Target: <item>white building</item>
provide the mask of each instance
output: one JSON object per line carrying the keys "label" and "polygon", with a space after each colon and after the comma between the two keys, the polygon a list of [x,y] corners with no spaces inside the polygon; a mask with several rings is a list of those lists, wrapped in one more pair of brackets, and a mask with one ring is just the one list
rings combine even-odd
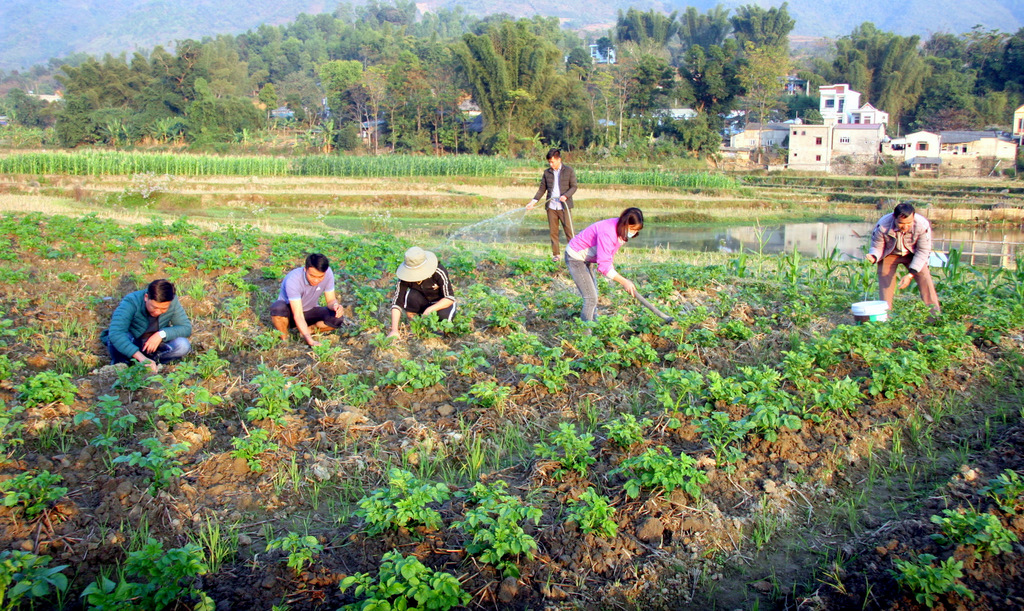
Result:
{"label": "white building", "polygon": [[860,93],[851,89],[848,84],[836,84],[819,88],[820,102],[819,110],[824,120],[825,125],[833,126],[839,124],[888,124],[889,117],[887,113],[867,104],[862,107],[860,103]]}

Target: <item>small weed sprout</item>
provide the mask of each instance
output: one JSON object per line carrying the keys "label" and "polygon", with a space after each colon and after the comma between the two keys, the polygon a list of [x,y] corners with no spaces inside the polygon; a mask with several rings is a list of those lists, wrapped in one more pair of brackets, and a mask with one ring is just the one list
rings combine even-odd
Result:
{"label": "small weed sprout", "polygon": [[280,447],[275,443],[270,442],[271,432],[260,427],[249,432],[248,436],[244,438],[233,438],[231,442],[235,449],[231,454],[234,458],[242,458],[246,460],[250,469],[258,473],[264,470],[259,456],[266,452],[275,451]]}
{"label": "small weed sprout", "polygon": [[934,564],[936,557],[930,554],[921,554],[914,560],[897,559],[893,561],[896,569],[893,573],[898,583],[913,593],[917,602],[925,605],[929,608],[933,607],[940,595],[953,593],[974,600],[974,593],[958,580],[963,577],[963,562],[949,558],[938,565]]}
{"label": "small weed sprout", "polygon": [[384,554],[376,581],[369,573],[358,573],[345,578],[340,585],[342,593],[355,585],[354,594],[361,602],[343,607],[346,611],[381,609],[403,609],[408,608],[431,609],[442,611],[465,605],[471,600],[471,595],[464,591],[458,579],[451,574],[433,570],[425,566],[414,556],[403,557],[401,553],[393,550]]}
{"label": "small weed sprout", "polygon": [[571,520],[577,524],[582,532],[606,538],[616,537],[618,526],[614,519],[615,509],[609,504],[608,499],[595,492],[593,488],[588,488],[578,499],[570,502],[569,514]]}
{"label": "small weed sprout", "polygon": [[566,471],[574,471],[581,477],[586,477],[590,465],[596,462],[596,458],[589,455],[593,448],[594,435],[588,433],[578,436],[574,426],[568,422],[559,423],[559,429],[550,435],[549,444],[539,443],[535,445],[535,452],[537,456],[556,461],[562,466],[555,473],[555,477],[561,477]]}
{"label": "small weed sprout", "polygon": [[293,532],[288,532],[285,536],[276,538],[267,544],[267,551],[279,549],[288,555],[285,559],[286,565],[298,574],[303,570],[306,565],[312,564],[314,557],[323,551],[323,546],[315,536],[309,535],[303,536]]}
{"label": "small weed sprout", "polygon": [[433,484],[421,481],[408,471],[396,468],[391,468],[388,475],[388,487],[376,490],[370,495],[359,500],[356,514],[364,518],[370,534],[377,534],[385,531],[422,525],[429,530],[435,530],[441,526],[442,520],[439,512],[427,506],[430,503],[440,503],[450,499],[450,490],[444,483]]}
{"label": "small weed sprout", "polygon": [[149,488],[149,494],[155,494],[157,490],[168,486],[174,478],[181,476],[184,472],[180,461],[176,460],[177,456],[188,450],[190,444],[182,443],[165,446],[156,438],[147,438],[139,443],[149,450],[144,456],[142,452],[137,451],[125,456],[119,456],[113,460],[114,464],[126,463],[132,466],[138,466],[148,469],[152,472],[152,482]]}
{"label": "small weed sprout", "polygon": [[619,419],[607,424],[603,427],[607,432],[609,441],[622,448],[628,448],[643,441],[643,429],[649,426],[653,423],[651,419],[645,418],[639,422],[632,414],[623,414]]}
{"label": "small weed sprout", "polygon": [[479,557],[481,561],[494,566],[506,576],[519,577],[519,570],[513,559],[521,555],[531,561],[538,546],[534,538],[523,530],[521,523],[525,520],[531,520],[538,525],[542,514],[541,509],[525,505],[517,498],[507,494],[507,483],[499,480],[489,485],[478,482],[466,494],[466,506],[474,506],[465,511],[464,519],[452,525],[472,536],[472,541],[466,544],[466,551]]}
{"label": "small weed sprout", "polygon": [[15,387],[24,405],[29,408],[37,406],[58,403],[69,405],[73,402],[77,389],[71,381],[71,375],[67,373],[57,373],[53,371],[43,371],[29,378],[22,384]]}
{"label": "small weed sprout", "polygon": [[627,473],[632,475],[623,486],[629,498],[637,498],[642,488],[659,489],[667,495],[679,487],[696,500],[702,497],[700,486],[709,481],[707,474],[696,467],[696,461],[684,453],[675,458],[669,449],[663,446],[648,450],[639,456],[628,458],[608,474]]}
{"label": "small weed sprout", "polygon": [[44,470],[38,473],[24,472],[13,478],[0,483],[0,491],[5,493],[3,505],[12,508],[16,507],[24,517],[31,520],[43,513],[54,503],[67,493],[67,488],[55,486],[62,480],[60,474],[54,474]]}
{"label": "small weed sprout", "polygon": [[5,550],[0,553],[0,604],[5,611],[21,608],[21,604],[28,599],[35,599],[47,596],[51,588],[59,592],[66,591],[68,584],[67,577],[61,573],[68,565],[48,567],[52,558],[48,556],[38,556],[29,552],[18,550]]}
{"label": "small weed sprout", "polygon": [[1024,481],[1017,472],[1007,468],[998,476],[990,480],[987,486],[982,489],[981,493],[986,495],[993,499],[1002,510],[1008,513],[1015,513],[1024,507]]}
{"label": "small weed sprout", "polygon": [[976,548],[974,554],[977,559],[987,553],[996,554],[1012,552],[1012,543],[1018,541],[1018,537],[1003,526],[998,517],[987,513],[979,513],[973,510],[947,510],[941,516],[937,515],[931,516],[931,522],[939,526],[942,534],[933,534],[932,538],[943,545],[958,544],[972,545]]}

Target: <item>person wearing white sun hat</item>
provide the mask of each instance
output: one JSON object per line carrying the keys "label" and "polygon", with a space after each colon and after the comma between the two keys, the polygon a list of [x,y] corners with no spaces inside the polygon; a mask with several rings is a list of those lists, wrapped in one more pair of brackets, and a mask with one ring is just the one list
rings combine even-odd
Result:
{"label": "person wearing white sun hat", "polygon": [[417,315],[424,315],[436,312],[439,318],[451,321],[455,314],[456,304],[452,285],[446,269],[439,262],[436,255],[419,247],[410,247],[405,254],[404,261],[398,268],[396,272],[399,281],[391,307],[391,330],[388,337],[400,337],[399,324],[403,309],[409,319]]}

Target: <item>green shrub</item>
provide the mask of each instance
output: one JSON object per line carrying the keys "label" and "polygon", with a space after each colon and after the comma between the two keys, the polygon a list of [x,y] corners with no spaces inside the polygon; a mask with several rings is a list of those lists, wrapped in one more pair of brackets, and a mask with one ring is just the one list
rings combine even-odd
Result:
{"label": "green shrub", "polygon": [[666,495],[677,489],[681,489],[695,499],[699,499],[702,495],[700,486],[708,482],[708,477],[705,472],[696,468],[696,461],[684,453],[675,458],[669,449],[663,446],[649,449],[640,456],[628,458],[608,474],[624,473],[632,475],[623,486],[628,497],[637,498],[642,488],[661,490]]}
{"label": "green shrub", "polygon": [[55,403],[70,405],[73,401],[77,388],[71,381],[71,375],[67,373],[58,373],[54,371],[43,371],[29,378],[22,384],[15,387],[23,404],[28,408]]}
{"label": "green shrub", "polygon": [[421,481],[408,471],[396,468],[391,468],[388,475],[388,487],[376,490],[370,495],[359,500],[356,514],[364,518],[370,534],[377,534],[383,531],[422,525],[429,530],[436,530],[442,523],[439,511],[426,506],[430,503],[439,503],[450,499],[450,490],[444,483],[433,484]]}
{"label": "green shrub", "polygon": [[615,510],[609,503],[607,498],[596,493],[593,488],[588,488],[576,501],[570,501],[569,518],[576,523],[582,532],[606,538],[613,538],[617,533],[618,526],[614,519]]}

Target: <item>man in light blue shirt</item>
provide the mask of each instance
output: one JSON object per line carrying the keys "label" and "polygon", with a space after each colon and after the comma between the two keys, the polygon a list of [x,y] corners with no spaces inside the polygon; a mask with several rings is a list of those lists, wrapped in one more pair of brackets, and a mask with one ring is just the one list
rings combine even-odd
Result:
{"label": "man in light blue shirt", "polygon": [[[335,294],[335,279],[326,256],[314,252],[306,258],[304,267],[293,269],[287,274],[282,282],[278,300],[271,304],[270,311],[273,326],[281,333],[282,340],[287,340],[290,327],[294,326],[309,346],[316,346],[320,343],[312,338],[312,329],[337,329],[345,323],[342,313],[342,307]],[[325,298],[327,307],[318,306],[321,295]]]}

